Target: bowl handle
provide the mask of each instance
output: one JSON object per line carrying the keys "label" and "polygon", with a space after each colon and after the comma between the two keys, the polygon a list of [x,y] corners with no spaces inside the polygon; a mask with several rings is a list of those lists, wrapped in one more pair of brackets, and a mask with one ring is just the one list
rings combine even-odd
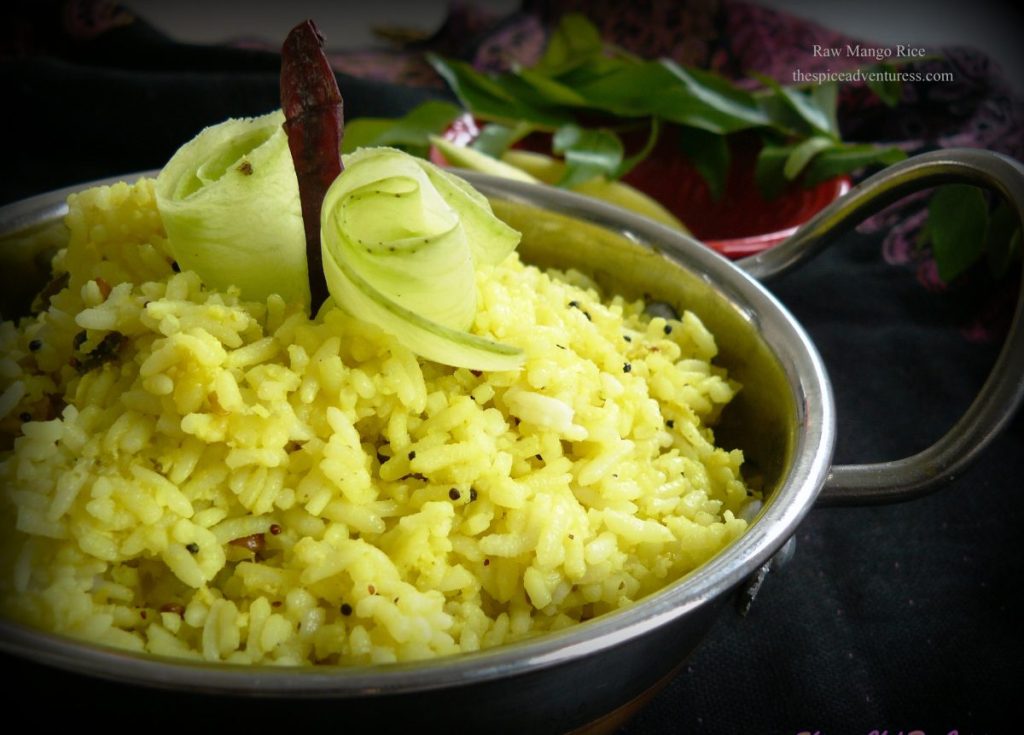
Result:
{"label": "bowl handle", "polygon": [[[1007,424],[1024,398],[1024,290],[1022,286],[1006,341],[987,379],[972,404],[952,428],[932,446],[908,458],[884,463],[833,466],[816,506],[854,505],[908,500],[935,489],[960,473]],[[768,279],[808,259],[862,220],[899,199],[918,190],[950,183],[970,184],[990,189],[1003,196],[1016,212],[1019,222],[1024,222],[1024,165],[994,152],[972,149],[947,149],[915,156],[873,175],[817,214],[787,241],[760,254],[737,261],[738,265],[755,278]]]}

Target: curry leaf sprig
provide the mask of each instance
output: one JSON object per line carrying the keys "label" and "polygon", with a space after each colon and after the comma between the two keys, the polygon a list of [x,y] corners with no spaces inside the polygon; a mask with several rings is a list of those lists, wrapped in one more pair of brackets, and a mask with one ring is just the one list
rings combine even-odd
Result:
{"label": "curry leaf sprig", "polygon": [[1008,273],[1013,262],[1020,259],[1023,253],[1021,227],[1011,207],[1002,200],[991,209],[982,190],[970,185],[951,184],[938,188],[930,198],[928,208],[928,219],[918,238],[918,246],[930,246],[940,278],[948,284],[970,269],[984,258],[987,262],[989,272],[993,278],[1000,279]]}
{"label": "curry leaf sprig", "polygon": [[[873,164],[887,165],[905,156],[900,149],[842,142],[836,118],[837,84],[824,83],[805,88],[783,86],[771,79],[758,76],[763,88],[750,92],[709,71],[684,67],[671,60],[642,60],[603,42],[596,28],[581,14],[568,14],[554,31],[540,61],[529,67],[520,66],[502,74],[483,73],[467,63],[430,54],[429,60],[468,111],[488,123],[474,146],[495,157],[520,138],[536,130],[553,134],[553,153],[564,155],[567,166],[561,184],[567,186],[593,176],[618,179],[644,158],[670,122],[679,145],[717,196],[723,191],[730,153],[724,136],[743,131],[755,131],[765,141],[757,177],[765,195],[775,194],[789,181],[800,178],[806,185]],[[622,134],[640,130],[648,131],[648,142],[639,153],[627,156]]]}

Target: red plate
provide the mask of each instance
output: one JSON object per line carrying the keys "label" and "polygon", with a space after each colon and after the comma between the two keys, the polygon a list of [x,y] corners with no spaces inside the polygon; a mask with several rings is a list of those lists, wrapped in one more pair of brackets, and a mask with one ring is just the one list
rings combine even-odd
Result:
{"label": "red plate", "polygon": [[[840,176],[806,188],[795,182],[786,187],[778,197],[769,201],[763,199],[754,181],[754,172],[760,141],[754,136],[736,135],[730,141],[732,160],[723,197],[715,202],[703,177],[675,147],[673,135],[662,135],[654,151],[622,179],[661,203],[687,226],[696,238],[727,257],[738,258],[755,254],[783,241],[820,210],[850,189],[851,179],[847,176]],[[444,134],[445,138],[458,145],[468,145],[479,135],[479,128],[472,117],[467,114],[456,119]],[[538,134],[530,136],[519,143],[517,147],[550,154],[550,138]],[[431,161],[446,166],[444,156],[431,148]],[[627,148],[644,143],[627,139]]]}

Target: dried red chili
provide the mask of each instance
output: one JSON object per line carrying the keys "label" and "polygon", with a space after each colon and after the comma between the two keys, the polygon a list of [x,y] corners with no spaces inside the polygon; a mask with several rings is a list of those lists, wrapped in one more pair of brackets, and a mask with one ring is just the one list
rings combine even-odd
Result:
{"label": "dried red chili", "polygon": [[320,213],[326,191],[343,169],[340,150],[343,133],[343,103],[336,78],[323,50],[324,39],[312,21],[307,20],[293,28],[283,44],[280,88],[282,107],[286,119],[284,125],[298,181],[307,248],[307,260],[311,300],[311,313],[315,314],[328,295],[323,269],[320,241]]}

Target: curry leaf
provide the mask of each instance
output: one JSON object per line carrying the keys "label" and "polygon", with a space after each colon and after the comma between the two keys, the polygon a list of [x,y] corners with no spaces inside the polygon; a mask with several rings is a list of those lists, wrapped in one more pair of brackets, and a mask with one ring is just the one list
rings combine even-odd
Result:
{"label": "curry leaf", "polygon": [[947,284],[966,270],[980,258],[989,228],[987,203],[980,189],[969,185],[954,184],[940,187],[929,201],[927,226],[932,249],[940,278]]}
{"label": "curry leaf", "polygon": [[[771,77],[758,74],[757,78],[768,87],[771,93],[762,95],[761,102],[762,111],[767,115],[784,119],[791,126],[799,126],[838,141],[838,127],[835,116],[835,104],[837,89],[834,83],[826,83],[818,85],[806,92],[793,87],[784,87]],[[787,108],[791,115],[784,114]]]}
{"label": "curry leaf", "polygon": [[629,63],[618,60],[603,59],[575,71],[568,80],[563,79],[563,83],[570,83],[593,108],[615,113],[625,117],[642,117],[649,114],[658,104],[657,96],[665,93],[672,82],[670,76],[664,68],[654,62]]}
{"label": "curry leaf", "polygon": [[535,103],[544,104],[562,105],[572,107],[585,106],[587,101],[575,90],[558,81],[538,72],[528,69],[522,68],[516,70],[515,76],[523,82],[533,88],[535,95]]}
{"label": "curry leaf", "polygon": [[763,199],[770,201],[776,198],[781,194],[786,182],[784,174],[785,163],[793,151],[794,146],[786,145],[770,140],[766,140],[758,156],[755,167],[755,181]]}
{"label": "curry leaf", "polygon": [[1016,254],[1020,251],[1021,237],[1020,225],[1014,211],[1002,200],[993,210],[990,217],[985,246],[987,252],[990,271],[994,277],[999,278],[1005,275]]}
{"label": "curry leaf", "polygon": [[534,130],[533,126],[527,123],[518,123],[512,126],[507,126],[495,123],[491,123],[482,128],[478,136],[471,144],[473,148],[494,158],[498,158],[514,144]]}
{"label": "curry leaf", "polygon": [[577,90],[590,108],[613,113],[624,118],[659,117],[667,121],[707,130],[714,133],[725,134],[770,123],[750,95],[733,87],[725,80],[703,72],[685,70],[671,62],[636,62],[617,59],[600,59],[575,70],[561,81]]}
{"label": "curry leaf", "polygon": [[785,99],[781,92],[774,89],[760,90],[757,96],[759,105],[764,113],[772,122],[771,126],[774,131],[794,138],[805,138],[815,134],[814,130],[801,115],[797,113]]}
{"label": "curry leaf", "polygon": [[726,135],[755,127],[751,123],[703,102],[687,93],[676,90],[670,90],[662,94],[653,108],[651,114],[655,114],[670,122],[703,130],[720,135]]}
{"label": "curry leaf", "polygon": [[679,130],[678,142],[680,148],[708,185],[712,200],[719,201],[724,194],[730,160],[730,151],[725,137],[694,128],[683,128]]}
{"label": "curry leaf", "polygon": [[[714,197],[722,196],[730,162],[727,135],[752,129],[768,142],[757,161],[756,178],[764,196],[777,196],[791,179],[807,186],[874,164],[888,164],[905,157],[898,149],[841,143],[836,115],[838,87],[833,83],[786,88],[771,78],[759,77],[766,88],[753,93],[712,72],[684,67],[670,60],[648,61],[615,51],[603,42],[597,29],[582,15],[569,14],[552,34],[540,63],[503,74],[484,74],[466,63],[428,57],[468,109],[485,120],[503,123],[503,127],[489,128],[475,147],[496,157],[528,131],[559,131],[552,150],[566,154],[566,172],[562,185],[598,176],[619,177],[652,153],[660,124],[676,124],[689,136],[682,149],[707,182]],[[631,129],[641,120],[650,121],[652,134],[643,149],[625,158],[622,143],[613,131]],[[597,118],[606,129],[585,129]]]}
{"label": "curry leaf", "polygon": [[660,63],[677,79],[681,82],[685,90],[696,99],[713,109],[752,126],[769,125],[770,121],[761,109],[753,95],[733,85],[722,77],[696,69],[685,69],[673,61],[665,59]]}
{"label": "curry leaf", "polygon": [[617,168],[614,173],[614,178],[619,178],[627,174],[638,164],[647,158],[657,143],[660,135],[661,127],[660,121],[656,116],[651,119],[650,131],[647,139],[642,149],[630,156],[623,159]]}
{"label": "curry leaf", "polygon": [[902,97],[902,83],[896,69],[891,65],[883,62],[868,68],[866,72],[866,84],[887,106],[894,107],[899,103]]}
{"label": "curry leaf", "polygon": [[837,139],[829,113],[821,105],[817,96],[813,91],[809,94],[793,88],[781,87],[782,99],[796,112],[816,131]]}
{"label": "curry leaf", "polygon": [[628,62],[618,58],[612,58],[604,55],[592,58],[568,71],[561,73],[554,77],[563,84],[581,92],[591,84],[611,74],[619,72],[632,66],[643,66],[652,62]]}
{"label": "curry leaf", "polygon": [[906,153],[895,147],[882,148],[869,144],[850,144],[838,143],[818,154],[811,162],[806,170],[804,180],[805,185],[812,186],[839,175],[852,172],[870,165],[890,165],[906,158]]}
{"label": "curry leaf", "polygon": [[528,70],[519,70],[512,72],[499,74],[487,77],[490,82],[500,85],[506,94],[518,104],[537,111],[536,114],[552,116],[559,119],[570,120],[571,108],[586,105],[577,93],[555,81],[533,73]]}
{"label": "curry leaf", "polygon": [[803,174],[801,180],[805,186],[814,186],[831,178],[873,165],[891,165],[906,158],[906,154],[896,147],[885,148],[865,143],[838,143],[822,137],[828,144],[816,142],[819,138],[809,138],[803,142],[786,144],[774,136],[766,135],[766,141],[759,154],[754,176],[763,197],[767,201],[777,198],[787,182]]}
{"label": "curry leaf", "polygon": [[549,109],[541,109],[529,103],[510,90],[507,80],[492,78],[464,62],[444,59],[434,54],[428,54],[427,58],[435,69],[446,81],[465,107],[481,117],[512,122],[527,121],[549,126],[557,126],[569,121],[569,116]]}
{"label": "curry leaf", "polygon": [[1014,232],[1008,247],[1010,259],[1021,259],[1024,254],[1024,245],[1021,227],[1018,227]]}
{"label": "curry leaf", "polygon": [[425,157],[429,147],[429,136],[441,133],[462,111],[458,106],[442,101],[427,101],[414,108],[403,117],[396,119],[372,118],[357,118],[346,123],[342,152],[349,153],[360,147],[377,146],[389,146],[402,149],[414,155]]}
{"label": "curry leaf", "polygon": [[397,123],[397,119],[377,118],[356,118],[346,121],[342,146],[342,153],[349,153],[361,147],[376,145],[378,140],[383,139]]}
{"label": "curry leaf", "polygon": [[566,170],[558,185],[567,188],[599,176],[613,178],[623,160],[623,146],[619,137],[610,131],[602,129],[585,129],[571,123],[561,127],[555,132],[553,140],[553,150],[564,156],[566,163]]}
{"label": "curry leaf", "polygon": [[543,57],[535,67],[537,72],[548,75],[557,75],[584,63],[602,52],[603,44],[599,31],[586,17],[579,13],[565,14],[549,38]]}
{"label": "curry leaf", "polygon": [[851,144],[837,143],[821,136],[809,139],[800,143],[785,144],[775,136],[765,136],[766,142],[759,154],[755,170],[755,179],[763,197],[767,200],[775,198],[781,193],[787,182],[801,175],[804,186],[813,186],[839,175],[875,164],[890,165],[906,157],[904,152],[896,148],[881,148],[866,144]]}
{"label": "curry leaf", "polygon": [[837,141],[840,137],[839,125],[837,117],[838,99],[838,85],[834,82],[817,84],[811,91],[810,98],[822,113],[827,126],[827,130],[831,137]]}
{"label": "curry leaf", "polygon": [[783,168],[783,175],[787,181],[791,181],[799,175],[815,156],[834,145],[833,141],[829,138],[824,136],[815,136],[808,139],[799,144],[794,146],[785,160]]}

